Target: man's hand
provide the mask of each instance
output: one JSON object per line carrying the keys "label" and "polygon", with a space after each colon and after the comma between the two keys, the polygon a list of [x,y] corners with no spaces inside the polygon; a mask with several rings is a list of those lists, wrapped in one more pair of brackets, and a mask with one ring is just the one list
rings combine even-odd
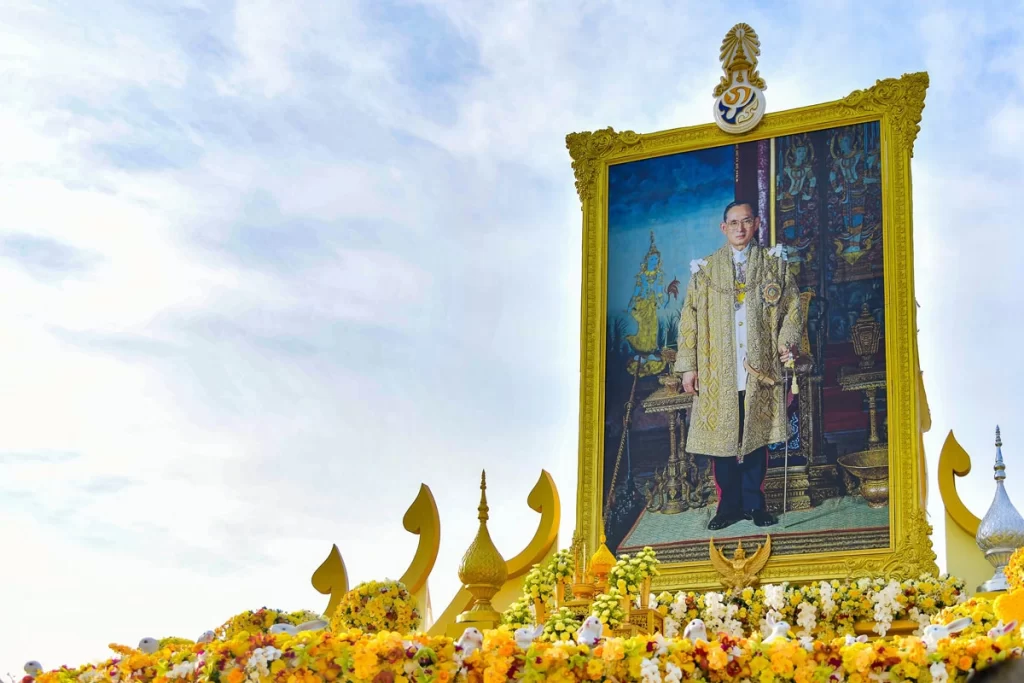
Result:
{"label": "man's hand", "polygon": [[779,355],[781,363],[784,365],[791,362],[795,362],[796,356],[791,347],[781,346],[779,348]]}
{"label": "man's hand", "polygon": [[682,379],[683,389],[685,393],[692,394],[697,393],[699,389],[698,373],[695,371],[689,371],[682,374]]}

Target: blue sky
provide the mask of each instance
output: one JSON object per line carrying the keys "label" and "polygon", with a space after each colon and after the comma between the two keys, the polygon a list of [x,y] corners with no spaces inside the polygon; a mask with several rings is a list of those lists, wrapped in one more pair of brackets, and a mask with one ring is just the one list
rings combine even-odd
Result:
{"label": "blue sky", "polygon": [[[3,304],[0,478],[1,601],[13,618],[0,625],[0,672],[16,671],[31,657],[50,667],[102,657],[109,641],[135,643],[143,636],[195,636],[242,609],[324,607],[307,579],[337,541],[355,581],[401,574],[416,544],[400,523],[422,480],[432,486],[443,517],[442,553],[432,581],[435,607],[443,607],[457,587],[456,565],[475,530],[476,480],[483,465],[491,475],[492,533],[503,553],[515,554],[534,531],[524,499],[542,467],[552,472],[563,494],[565,540],[573,523],[577,438],[580,211],[563,136],[604,127],[649,131],[708,122],[721,37],[738,20],[752,24],[760,35],[768,108],[775,111],[842,97],[883,77],[927,69],[932,79],[913,167],[921,353],[935,424],[925,443],[933,466],[946,431],[953,428],[977,464],[963,495],[980,515],[993,495],[988,469],[994,425],[1001,421],[1010,480],[1024,474],[1020,363],[1019,204],[1024,135],[1024,11],[1021,3],[873,2],[712,3],[700,2],[273,2],[97,2],[6,3],[0,9],[0,207],[0,288]],[[941,529],[941,506],[933,486],[932,521]]]}

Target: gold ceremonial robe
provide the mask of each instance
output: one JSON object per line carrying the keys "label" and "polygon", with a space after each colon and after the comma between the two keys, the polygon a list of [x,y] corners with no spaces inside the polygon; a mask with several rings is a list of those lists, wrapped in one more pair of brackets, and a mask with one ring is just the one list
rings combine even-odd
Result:
{"label": "gold ceremonial robe", "polygon": [[787,388],[783,380],[778,348],[782,345],[795,348],[803,333],[802,313],[794,274],[782,257],[752,243],[747,257],[746,286],[747,363],[757,372],[775,381],[773,386],[767,385],[753,373],[747,373],[744,430],[740,436],[735,337],[735,286],[732,247],[728,245],[694,264],[679,322],[678,351],[674,368],[676,372],[698,371],[698,393],[693,402],[690,425],[685,446],[688,452],[718,457],[742,456],[771,443],[783,442],[788,436],[785,401]]}

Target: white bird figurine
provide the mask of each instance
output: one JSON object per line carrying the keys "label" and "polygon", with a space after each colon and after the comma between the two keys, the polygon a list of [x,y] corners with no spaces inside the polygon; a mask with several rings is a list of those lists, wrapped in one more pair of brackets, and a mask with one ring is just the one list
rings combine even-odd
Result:
{"label": "white bird figurine", "polygon": [[763,644],[770,644],[779,641],[787,641],[790,629],[790,625],[784,621],[780,621],[776,622],[774,618],[770,616],[768,622],[771,629],[769,635],[763,640]]}
{"label": "white bird figurine", "polygon": [[598,617],[593,616],[589,616],[583,623],[577,632],[577,643],[586,645],[590,647],[594,647],[601,641],[604,628],[602,623]]}
{"label": "white bird figurine", "polygon": [[24,666],[24,671],[30,676],[34,678],[43,673],[43,669],[41,664],[37,661],[33,660],[28,662]]}
{"label": "white bird figurine", "polygon": [[303,623],[297,626],[286,623],[280,623],[272,625],[268,632],[271,634],[282,634],[295,635],[300,632],[321,630],[327,626],[328,622],[324,620],[317,620]]}
{"label": "white bird figurine", "polygon": [[215,638],[215,632],[211,630],[207,630],[196,640],[197,644],[203,644],[212,642]]}
{"label": "white bird figurine", "polygon": [[471,627],[466,629],[456,644],[460,651],[462,660],[467,658],[483,646],[483,635],[476,627]]}
{"label": "white bird figurine", "polygon": [[147,637],[140,640],[138,647],[138,650],[145,654],[154,654],[160,650],[159,643],[155,638]]}
{"label": "white bird figurine", "polygon": [[694,644],[699,641],[708,642],[708,638],[706,626],[702,620],[698,618],[690,621],[685,628],[683,634],[683,638],[689,640]]}
{"label": "white bird figurine", "polygon": [[538,624],[532,630],[524,627],[517,629],[514,633],[514,637],[517,647],[524,652],[529,649],[533,641],[542,635],[544,628],[544,624]]}
{"label": "white bird figurine", "polygon": [[865,643],[868,641],[868,637],[864,634],[855,637],[848,633],[845,637],[845,646],[848,647],[858,643]]}
{"label": "white bird figurine", "polygon": [[968,627],[973,623],[972,618],[968,617],[964,617],[945,625],[933,624],[925,627],[922,637],[922,641],[926,644],[926,651],[930,654],[935,652],[940,641],[951,636]]}
{"label": "white bird figurine", "polygon": [[995,627],[989,630],[988,635],[991,639],[995,640],[1012,632],[1017,626],[1017,621],[1016,620],[1004,625],[1002,621],[999,621]]}

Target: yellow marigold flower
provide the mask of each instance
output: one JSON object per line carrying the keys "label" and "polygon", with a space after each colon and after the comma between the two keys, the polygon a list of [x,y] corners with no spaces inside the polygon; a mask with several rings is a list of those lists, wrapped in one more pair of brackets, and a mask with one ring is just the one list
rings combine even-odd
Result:
{"label": "yellow marigold flower", "polygon": [[233,668],[229,673],[227,677],[227,683],[241,683],[245,680],[245,676],[242,670],[238,668]]}
{"label": "yellow marigold flower", "polygon": [[595,659],[597,658],[588,660],[586,671],[589,678],[596,680],[601,679],[604,669],[603,663],[601,659]]}
{"label": "yellow marigold flower", "polygon": [[719,647],[712,647],[708,655],[708,664],[710,669],[715,670],[719,670],[724,669],[728,662],[728,658],[725,652]]}
{"label": "yellow marigold flower", "polygon": [[957,663],[957,667],[963,671],[969,671],[973,664],[973,660],[965,655],[960,657]]}
{"label": "yellow marigold flower", "polygon": [[607,662],[613,662],[622,660],[624,657],[624,647],[623,642],[619,639],[609,639],[602,645],[602,659]]}
{"label": "yellow marigold flower", "polygon": [[1005,623],[1009,623],[1013,621],[1020,623],[1024,623],[1024,590],[1015,590],[999,596],[994,603],[994,610],[997,617]]}

